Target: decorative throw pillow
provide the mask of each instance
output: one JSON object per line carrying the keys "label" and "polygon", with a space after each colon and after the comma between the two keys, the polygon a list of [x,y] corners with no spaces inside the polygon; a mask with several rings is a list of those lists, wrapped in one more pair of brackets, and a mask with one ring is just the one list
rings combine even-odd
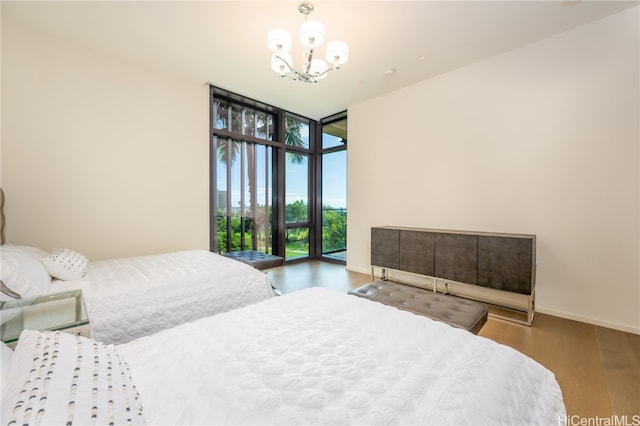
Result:
{"label": "decorative throw pillow", "polygon": [[47,253],[36,248],[24,246],[5,245],[0,247],[0,256],[1,262],[0,273],[1,287],[0,298],[4,300],[11,298],[11,299],[33,297],[49,293],[51,282],[51,278],[41,260],[48,255]]}
{"label": "decorative throw pillow", "polygon": [[131,425],[144,424],[142,404],[127,363],[113,345],[107,345],[88,338],[61,332],[27,330],[22,332],[15,351],[8,379],[8,391],[4,398],[2,417],[3,424],[79,424],[100,424]]}
{"label": "decorative throw pillow", "polygon": [[74,280],[80,280],[86,277],[87,272],[88,260],[86,257],[79,253],[69,249],[63,248],[53,249],[50,255],[43,259],[43,263],[50,275],[61,280],[69,281]]}

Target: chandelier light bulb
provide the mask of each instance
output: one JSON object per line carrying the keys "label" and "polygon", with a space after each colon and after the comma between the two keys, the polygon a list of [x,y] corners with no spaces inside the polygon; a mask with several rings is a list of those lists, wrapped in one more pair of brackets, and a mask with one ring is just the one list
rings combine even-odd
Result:
{"label": "chandelier light bulb", "polygon": [[287,63],[292,63],[292,58],[290,54],[284,53],[282,54],[273,54],[271,58],[271,67],[273,71],[277,72],[282,75],[286,74],[289,70]]}
{"label": "chandelier light bulb", "polygon": [[306,20],[301,24],[299,33],[299,37],[300,41],[306,48],[313,47],[318,47],[322,45],[324,41],[324,28],[323,24],[318,21],[310,20]]}
{"label": "chandelier light bulb", "polygon": [[347,62],[348,58],[349,52],[348,46],[344,42],[338,41],[333,41],[328,44],[326,50],[326,57],[327,61],[337,68],[341,65]]}
{"label": "chandelier light bulb", "polygon": [[292,41],[290,33],[283,29],[277,28],[269,31],[268,36],[268,42],[267,44],[270,50],[274,52],[280,52],[285,53],[290,51],[292,46]]}
{"label": "chandelier light bulb", "polygon": [[324,60],[320,59],[313,59],[311,62],[309,70],[309,74],[315,76],[319,79],[326,77],[327,65],[327,64]]}

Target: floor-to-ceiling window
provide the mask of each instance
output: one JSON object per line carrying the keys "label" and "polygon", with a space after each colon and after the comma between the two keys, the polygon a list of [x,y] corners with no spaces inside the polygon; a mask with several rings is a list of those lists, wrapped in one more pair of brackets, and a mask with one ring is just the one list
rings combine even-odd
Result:
{"label": "floor-to-ceiling window", "polygon": [[346,239],[347,233],[347,121],[346,112],[326,118],[322,122],[322,143],[320,152],[321,171],[320,175],[321,185],[320,191],[321,221],[321,257],[345,262],[347,251]]}
{"label": "floor-to-ceiling window", "polygon": [[242,250],[256,250],[268,253],[273,252],[273,202],[274,198],[273,177],[273,158],[275,147],[271,145],[275,131],[277,115],[269,111],[251,107],[217,95],[212,101],[211,114],[212,133],[211,140],[211,163],[212,191],[211,200],[212,222],[211,249],[218,252],[224,252]]}
{"label": "floor-to-ceiling window", "polygon": [[211,250],[218,252],[245,250],[256,250],[281,256],[287,261],[321,257],[344,261],[346,257],[346,112],[329,118],[322,123],[284,111],[212,86],[211,97]]}
{"label": "floor-to-ceiling window", "polygon": [[312,236],[311,231],[313,224],[312,196],[313,190],[311,186],[312,146],[313,133],[311,120],[287,114],[285,120],[286,133],[285,140],[285,178],[284,182],[285,190],[285,260],[307,258],[313,254],[311,242]]}

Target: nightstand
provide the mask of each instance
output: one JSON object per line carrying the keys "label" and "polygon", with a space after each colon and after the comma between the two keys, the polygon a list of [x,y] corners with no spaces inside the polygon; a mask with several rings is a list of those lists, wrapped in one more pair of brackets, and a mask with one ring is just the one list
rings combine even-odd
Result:
{"label": "nightstand", "polygon": [[73,290],[64,292],[49,294],[35,297],[0,301],[0,340],[9,345],[16,343],[22,331],[26,329],[37,330],[62,330],[83,335],[89,337],[89,322],[83,297],[82,290]]}

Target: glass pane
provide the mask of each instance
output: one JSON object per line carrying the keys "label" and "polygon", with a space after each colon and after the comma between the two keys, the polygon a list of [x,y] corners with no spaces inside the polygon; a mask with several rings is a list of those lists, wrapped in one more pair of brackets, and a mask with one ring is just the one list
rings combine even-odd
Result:
{"label": "glass pane", "polygon": [[243,130],[242,127],[242,110],[241,106],[234,104],[229,104],[229,116],[228,120],[231,124],[229,130],[236,133],[241,134]]}
{"label": "glass pane", "polygon": [[214,127],[217,129],[227,130],[229,126],[228,125],[229,120],[228,119],[228,105],[225,101],[217,100],[214,103]]}
{"label": "glass pane", "polygon": [[216,211],[216,232],[217,250],[220,252],[227,252],[227,213],[228,205],[227,194],[227,148],[227,139],[221,139],[214,136],[214,142],[216,166],[216,182],[215,193],[217,210]]}
{"label": "glass pane", "polygon": [[288,260],[296,258],[307,257],[309,256],[309,228],[296,228],[294,229],[287,229],[285,237],[286,238],[285,245],[285,258]]}
{"label": "glass pane", "polygon": [[255,196],[253,195],[255,184],[255,168],[251,166],[255,161],[254,157],[255,151],[253,144],[242,142],[241,171],[241,179],[239,184],[240,196],[239,206],[240,220],[240,226],[238,231],[240,234],[240,249],[245,250],[252,249],[252,219],[255,215],[253,206]]}
{"label": "glass pane", "polygon": [[274,133],[273,124],[274,119],[272,115],[259,112],[257,114],[257,130],[256,136],[262,139],[269,140],[273,140],[273,131]]}
{"label": "glass pane", "polygon": [[214,138],[216,153],[216,192],[217,210],[216,214],[217,228],[216,232],[217,242],[217,248],[219,252],[224,252],[236,250],[240,250],[240,229],[241,223],[240,198],[241,146],[240,142],[228,139]]}
{"label": "glass pane", "polygon": [[322,148],[325,149],[345,145],[347,140],[347,120],[345,119],[339,121],[327,124],[323,126],[322,144]]}
{"label": "glass pane", "polygon": [[[222,100],[215,100],[213,106],[214,128],[223,130],[232,131],[242,135],[247,135],[266,140],[273,140],[274,126],[274,115],[249,108],[245,108],[237,104],[232,104]],[[304,125],[300,125],[301,138],[303,139],[302,146],[306,143],[308,147],[308,124],[306,127],[306,134]],[[297,128],[296,125],[292,124],[293,132],[292,137],[295,142]]]}
{"label": "glass pane", "polygon": [[220,129],[225,130],[239,132],[241,123],[241,110],[239,106],[227,102],[223,100],[216,100],[214,103],[214,113],[215,121],[214,125],[216,129]]}
{"label": "glass pane", "polygon": [[256,145],[255,162],[256,177],[255,186],[255,211],[252,217],[253,223],[253,230],[255,237],[254,249],[261,252],[272,253],[272,197],[273,193],[271,176],[272,148],[260,145]]}
{"label": "glass pane", "polygon": [[322,164],[322,254],[346,260],[347,214],[347,150],[343,150],[331,153],[324,154]]}
{"label": "glass pane", "polygon": [[241,177],[241,143],[230,139],[227,143],[229,155],[230,167],[230,177],[227,189],[229,203],[227,213],[230,229],[228,228],[230,242],[229,251],[234,251],[241,250],[241,213],[240,209],[241,187],[240,183]]}
{"label": "glass pane", "polygon": [[308,189],[309,163],[307,155],[292,153],[286,153],[285,175],[285,185],[286,189],[285,202],[285,219],[286,223],[291,223],[308,222],[309,215],[308,212]]}
{"label": "glass pane", "polygon": [[243,250],[255,250],[272,253],[272,237],[271,220],[273,188],[271,172],[272,148],[265,146],[214,137],[216,153],[216,184],[215,193],[217,206],[216,217],[216,234],[217,244],[216,249],[220,252]]}
{"label": "glass pane", "polygon": [[256,136],[256,119],[255,111],[248,109],[243,109],[243,134],[252,136]]}
{"label": "glass pane", "polygon": [[301,120],[288,116],[285,119],[286,128],[285,139],[285,144],[289,146],[308,149],[309,147],[309,124],[307,120]]}

